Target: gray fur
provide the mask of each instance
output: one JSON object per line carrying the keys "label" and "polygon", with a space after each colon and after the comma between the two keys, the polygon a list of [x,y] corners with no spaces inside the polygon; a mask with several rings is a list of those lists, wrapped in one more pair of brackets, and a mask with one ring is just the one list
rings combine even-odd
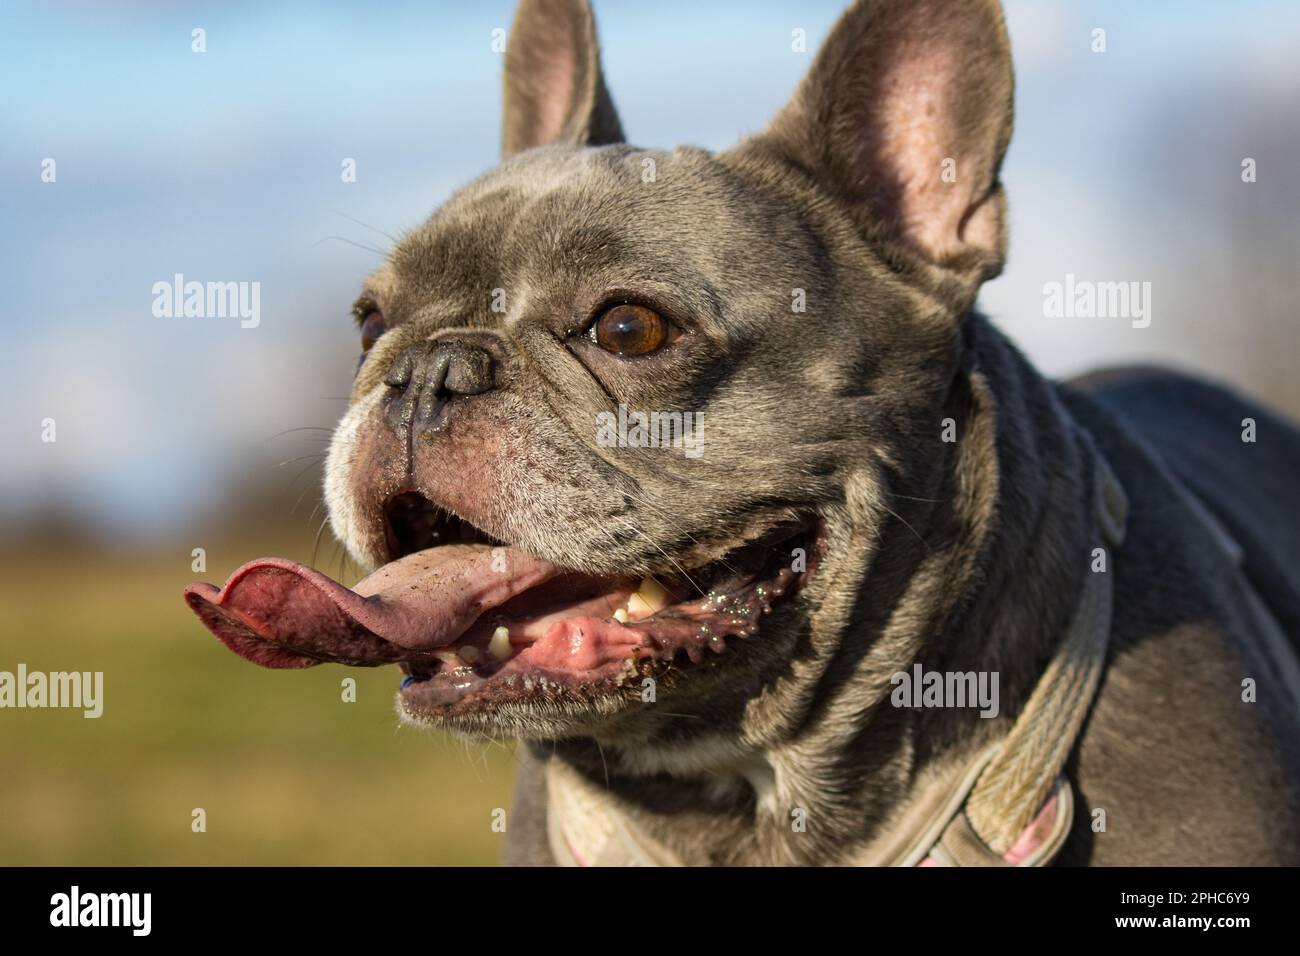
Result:
{"label": "gray fur", "polygon": [[[449,428],[414,460],[419,489],[496,536],[558,563],[602,573],[697,566],[790,513],[816,513],[826,524],[828,551],[806,588],[719,659],[665,670],[654,707],[630,695],[450,715],[441,724],[464,735],[524,738],[507,861],[547,864],[542,762],[566,759],[619,798],[627,812],[689,863],[835,864],[876,834],[922,768],[963,761],[1013,722],[1070,618],[1091,557],[1093,465],[1075,423],[1090,432],[1132,498],[1128,541],[1115,558],[1116,609],[1108,670],[1070,768],[1082,805],[1064,862],[1097,864],[1300,863],[1300,727],[1276,691],[1254,627],[1228,583],[1231,569],[1171,481],[1189,482],[1247,549],[1246,572],[1294,640],[1300,613],[1294,567],[1300,552],[1300,502],[1288,482],[1300,460],[1300,433],[1222,391],[1158,373],[1060,387],[1041,377],[972,305],[979,283],[1000,269],[1006,246],[999,167],[1012,127],[1009,47],[996,2],[857,2],[836,26],[805,83],[767,131],[717,155],[686,147],[667,152],[610,143],[620,128],[599,75],[593,23],[585,4],[523,1],[509,47],[503,164],[460,192],[400,244],[366,289],[393,325],[365,362],[330,462],[330,506],[336,529],[359,561],[375,563],[383,496],[396,490],[386,426],[372,410],[387,364],[414,340],[469,337],[491,351],[500,369],[497,390],[462,402]],[[612,292],[649,298],[689,329],[688,346],[629,361],[570,337]],[[709,427],[702,458],[596,446],[593,416],[622,402],[632,408],[702,411]],[[920,660],[930,670],[999,671],[1001,714],[889,707],[890,676]],[[550,143],[540,143],[528,111],[547,96],[567,105]],[[958,156],[958,192],[935,189],[932,158]],[[1238,440],[1241,418],[1266,421],[1256,446]],[[906,83],[923,67],[957,86]],[[1259,702],[1242,703],[1241,681],[1259,680]],[[791,809],[807,810],[808,832],[791,832]],[[1106,810],[1107,832],[1091,831],[1091,809]],[[807,312],[791,312],[793,289],[807,290]],[[492,289],[505,290],[506,312],[492,312]],[[960,440],[939,440],[950,417]],[[1161,433],[1175,418],[1185,440]]]}

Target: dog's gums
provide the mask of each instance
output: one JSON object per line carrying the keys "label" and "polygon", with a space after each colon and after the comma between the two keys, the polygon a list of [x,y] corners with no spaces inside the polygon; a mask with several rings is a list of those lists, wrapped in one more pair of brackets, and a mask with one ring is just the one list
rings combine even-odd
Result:
{"label": "dog's gums", "polygon": [[[591,575],[546,562],[520,550],[483,541],[468,524],[446,517],[424,523],[420,535],[437,540],[453,532],[465,540],[404,552],[350,589],[303,565],[276,558],[256,560],[238,569],[221,590],[209,584],[192,584],[186,591],[187,604],[226,646],[248,660],[270,668],[300,668],[330,661],[360,667],[399,664],[405,676],[401,684],[402,705],[410,717],[435,717],[452,706],[459,710],[513,701],[641,691],[638,679],[727,650],[728,639],[754,636],[775,602],[790,594],[815,563],[820,544],[808,526],[780,525],[705,567],[648,577]],[[409,516],[400,522],[406,530],[389,540],[413,540]]]}

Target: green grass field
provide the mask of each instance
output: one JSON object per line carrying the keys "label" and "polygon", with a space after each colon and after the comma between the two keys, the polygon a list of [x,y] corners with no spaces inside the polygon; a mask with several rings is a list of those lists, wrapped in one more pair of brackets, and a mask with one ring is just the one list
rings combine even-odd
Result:
{"label": "green grass field", "polygon": [[[73,710],[0,709],[0,864],[490,864],[496,862],[503,836],[492,831],[492,810],[508,806],[514,757],[504,746],[470,747],[441,735],[399,727],[392,705],[399,674],[395,668],[357,669],[327,666],[292,672],[263,670],[239,660],[203,629],[181,600],[181,588],[194,578],[187,548],[173,554],[65,553],[0,557],[0,669],[104,671],[104,715],[92,720]],[[211,547],[205,579],[218,583],[244,559],[272,550],[262,547]],[[342,701],[344,677],[357,678],[357,702]],[[192,810],[205,809],[207,832],[192,832]]]}

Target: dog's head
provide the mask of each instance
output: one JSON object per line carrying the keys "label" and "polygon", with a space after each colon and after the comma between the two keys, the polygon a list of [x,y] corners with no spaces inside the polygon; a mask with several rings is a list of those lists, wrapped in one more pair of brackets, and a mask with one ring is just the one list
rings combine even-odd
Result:
{"label": "dog's head", "polygon": [[400,696],[403,715],[468,732],[539,737],[592,733],[633,735],[654,713],[755,696],[846,625],[847,604],[830,598],[854,591],[903,490],[926,485],[961,352],[959,324],[981,282],[1002,267],[1005,205],[996,174],[1010,134],[1012,86],[1006,30],[993,0],[877,0],[857,3],[837,24],[798,91],[765,131],[718,155],[690,147],[664,151],[627,146],[600,70],[592,12],[579,0],[523,0],[508,41],[502,164],[455,195],[423,225],[401,239],[354,305],[365,352],[327,463],[326,490],[332,527],[356,560],[375,571],[350,598],[299,569],[277,565],[245,576],[239,635],[214,593],[192,601],[213,627],[256,657],[272,616],[300,621],[261,662],[401,663],[407,673]]}

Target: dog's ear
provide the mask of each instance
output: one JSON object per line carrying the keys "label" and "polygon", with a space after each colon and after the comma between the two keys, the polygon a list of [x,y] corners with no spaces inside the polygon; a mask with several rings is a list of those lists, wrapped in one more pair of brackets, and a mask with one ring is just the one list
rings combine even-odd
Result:
{"label": "dog's ear", "polygon": [[998,0],[858,0],[835,25],[793,98],[758,139],[811,175],[820,186],[845,202],[863,231],[977,283],[1000,272],[1005,255],[1005,199],[997,176],[1012,130],[1013,80],[1008,37]]}
{"label": "dog's ear", "polygon": [[602,76],[594,17],[587,0],[520,0],[508,39],[505,66],[502,159],[543,144],[599,145],[624,141],[622,129]]}

